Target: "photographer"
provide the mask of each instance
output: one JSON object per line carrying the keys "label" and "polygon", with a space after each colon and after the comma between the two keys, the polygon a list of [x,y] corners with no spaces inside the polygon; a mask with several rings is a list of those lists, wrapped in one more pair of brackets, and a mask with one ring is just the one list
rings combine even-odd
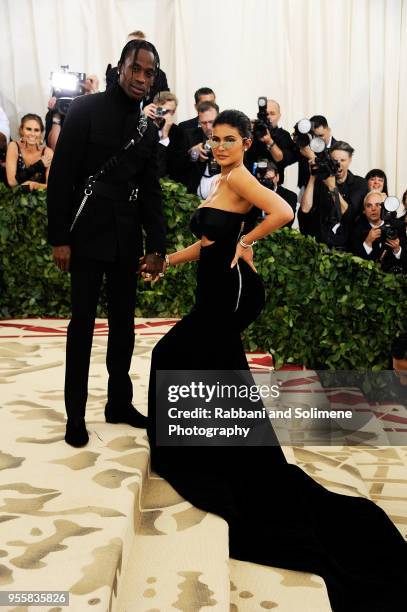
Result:
{"label": "photographer", "polygon": [[266,160],[261,160],[258,164],[255,172],[255,176],[262,185],[275,192],[287,202],[293,210],[294,216],[292,220],[282,227],[291,227],[294,221],[297,207],[297,194],[294,192],[285,188],[279,184],[279,175],[277,166],[273,162]]}
{"label": "photographer", "polygon": [[[297,184],[300,190],[307,185],[310,175],[310,168],[309,161],[315,161],[315,154],[309,145],[298,148],[298,180]],[[310,121],[312,125],[312,136],[321,138],[324,141],[326,149],[328,152],[337,141],[332,135],[332,131],[328,124],[327,119],[321,115],[315,115],[310,118]],[[295,143],[296,140],[294,134],[293,139]]]}
{"label": "photographer", "polygon": [[405,271],[405,257],[406,239],[402,220],[395,219],[393,223],[385,224],[383,210],[383,203],[386,199],[386,194],[374,189],[365,196],[363,204],[363,212],[351,231],[351,249],[353,254],[364,259],[379,262],[383,271],[395,273]]}
{"label": "photographer", "polygon": [[[253,144],[248,150],[245,156],[245,166],[252,172],[254,163],[261,159],[267,159],[277,165],[281,185],[284,181],[284,168],[296,162],[297,156],[295,146],[290,136],[289,132],[278,126],[281,116],[280,106],[276,101],[271,99],[259,98],[259,108],[258,117],[253,126]],[[263,101],[267,103],[262,105]]]}
{"label": "photographer", "polygon": [[142,111],[153,120],[158,129],[159,136],[158,157],[158,172],[159,178],[166,176],[178,182],[182,181],[182,172],[184,163],[185,149],[185,136],[183,131],[174,122],[174,118],[178,103],[176,96],[172,92],[165,91],[156,95],[152,103]]}
{"label": "photographer", "polygon": [[310,161],[311,175],[301,200],[298,218],[301,232],[313,236],[319,241],[339,250],[348,250],[348,245],[350,229],[355,219],[362,210],[363,199],[368,190],[366,180],[361,177],[352,174],[349,168],[354,150],[348,143],[339,140],[331,149],[329,154],[325,151],[317,155],[314,162]]}
{"label": "photographer", "polygon": [[[65,119],[66,113],[61,110],[58,110],[57,97],[52,96],[48,102],[48,111],[45,118],[45,141],[52,150],[55,150],[56,144]],[[81,85],[83,93],[80,95],[85,95],[97,93],[99,90],[99,81],[97,75],[89,75]]]}
{"label": "photographer", "polygon": [[211,136],[213,123],[219,112],[219,107],[213,102],[208,101],[201,103],[198,107],[198,117],[200,127],[190,130],[185,130],[186,140],[186,161],[183,172],[184,176],[183,181],[189,192],[197,194],[202,199],[206,199],[208,195],[215,176],[220,173],[220,169],[214,159],[210,147],[205,146],[206,142]]}
{"label": "photographer", "polygon": [[[216,104],[216,96],[214,92],[211,88],[207,87],[202,87],[195,91],[194,96],[195,103],[194,105],[197,112],[199,105],[203,102],[210,101]],[[179,127],[184,130],[194,129],[199,127],[199,118],[197,114],[194,118],[180,122]]]}

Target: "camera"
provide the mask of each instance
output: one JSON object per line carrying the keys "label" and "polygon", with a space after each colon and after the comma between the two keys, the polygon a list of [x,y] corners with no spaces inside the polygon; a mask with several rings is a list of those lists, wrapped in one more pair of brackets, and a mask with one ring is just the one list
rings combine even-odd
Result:
{"label": "camera", "polygon": [[205,141],[203,145],[204,151],[205,149],[205,154],[208,158],[208,168],[209,176],[213,176],[220,173],[220,166],[219,166],[214,158],[212,149],[207,141]]}
{"label": "camera", "polygon": [[274,190],[274,184],[272,179],[266,178],[266,176],[268,169],[268,164],[267,159],[260,159],[257,163],[256,167],[254,171],[254,174],[258,181],[265,187],[269,189]]}
{"label": "camera", "polygon": [[73,99],[85,93],[84,85],[86,78],[86,73],[70,72],[69,69],[69,65],[62,65],[60,71],[51,72],[51,85],[52,87],[51,96],[57,98],[57,100],[53,111],[65,116]]}
{"label": "camera", "polygon": [[314,127],[311,121],[305,118],[300,120],[295,124],[294,128],[294,132],[292,136],[294,142],[298,148],[304,148],[309,145],[313,137],[313,131]]}
{"label": "camera", "polygon": [[267,97],[262,96],[258,98],[258,109],[257,118],[253,124],[253,134],[255,139],[259,140],[264,137],[267,133],[268,130],[271,136],[275,129],[273,127],[267,116]]}
{"label": "camera", "polygon": [[310,148],[316,155],[314,163],[311,167],[311,174],[318,176],[321,180],[325,180],[330,176],[335,176],[340,168],[339,162],[331,157],[322,138],[318,137],[313,137],[309,143]]}
{"label": "camera", "polygon": [[398,236],[399,229],[402,223],[397,217],[397,209],[399,208],[400,202],[396,196],[389,196],[383,202],[381,210],[381,218],[384,222],[380,228],[381,230],[381,239],[384,241],[391,240],[395,240]]}
{"label": "camera", "polygon": [[155,119],[154,121],[160,131],[164,126],[165,124],[165,120],[164,116],[171,111],[168,110],[170,109],[166,109],[163,107],[158,107],[155,112]]}

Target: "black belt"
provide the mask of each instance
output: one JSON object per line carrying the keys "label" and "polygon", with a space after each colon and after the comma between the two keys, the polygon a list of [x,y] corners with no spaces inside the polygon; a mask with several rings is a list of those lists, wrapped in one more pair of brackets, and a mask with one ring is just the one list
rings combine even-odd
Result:
{"label": "black belt", "polygon": [[109,183],[104,183],[97,180],[92,186],[92,190],[94,194],[103,197],[114,200],[127,201],[133,201],[137,200],[138,192],[138,187],[134,187],[127,185],[124,186],[120,185],[116,185]]}

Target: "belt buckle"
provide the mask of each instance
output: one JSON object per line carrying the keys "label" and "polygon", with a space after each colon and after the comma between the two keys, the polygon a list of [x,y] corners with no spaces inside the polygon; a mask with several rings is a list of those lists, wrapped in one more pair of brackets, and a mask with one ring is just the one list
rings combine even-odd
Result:
{"label": "belt buckle", "polygon": [[137,200],[138,196],[138,188],[133,188],[130,193],[129,198],[129,202],[133,202]]}

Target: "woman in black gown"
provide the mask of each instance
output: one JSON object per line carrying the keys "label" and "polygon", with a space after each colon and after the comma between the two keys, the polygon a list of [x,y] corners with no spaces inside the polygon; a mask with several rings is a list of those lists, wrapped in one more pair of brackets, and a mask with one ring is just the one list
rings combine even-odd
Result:
{"label": "woman in black gown", "polygon": [[[163,446],[156,443],[157,424],[156,375],[159,370],[197,370],[248,371],[248,365],[239,333],[259,315],[264,303],[264,289],[253,265],[251,244],[291,220],[292,210],[278,195],[262,186],[243,166],[243,153],[251,144],[249,119],[240,111],[224,111],[215,119],[211,144],[215,157],[221,168],[220,178],[209,198],[194,212],[190,227],[199,240],[186,249],[172,254],[166,260],[170,266],[198,259],[196,302],[193,310],[173,327],[153,349],[149,393],[149,436],[153,469],[164,478],[187,500],[197,507],[222,516],[229,524],[230,557],[271,566],[319,574],[325,580],[333,612],[400,612],[407,607],[404,592],[407,584],[406,545],[398,531],[381,509],[369,500],[332,493],[322,487],[296,466],[288,464],[270,429],[270,443],[260,446]],[[245,221],[253,205],[266,212],[263,221],[245,235]]]}

